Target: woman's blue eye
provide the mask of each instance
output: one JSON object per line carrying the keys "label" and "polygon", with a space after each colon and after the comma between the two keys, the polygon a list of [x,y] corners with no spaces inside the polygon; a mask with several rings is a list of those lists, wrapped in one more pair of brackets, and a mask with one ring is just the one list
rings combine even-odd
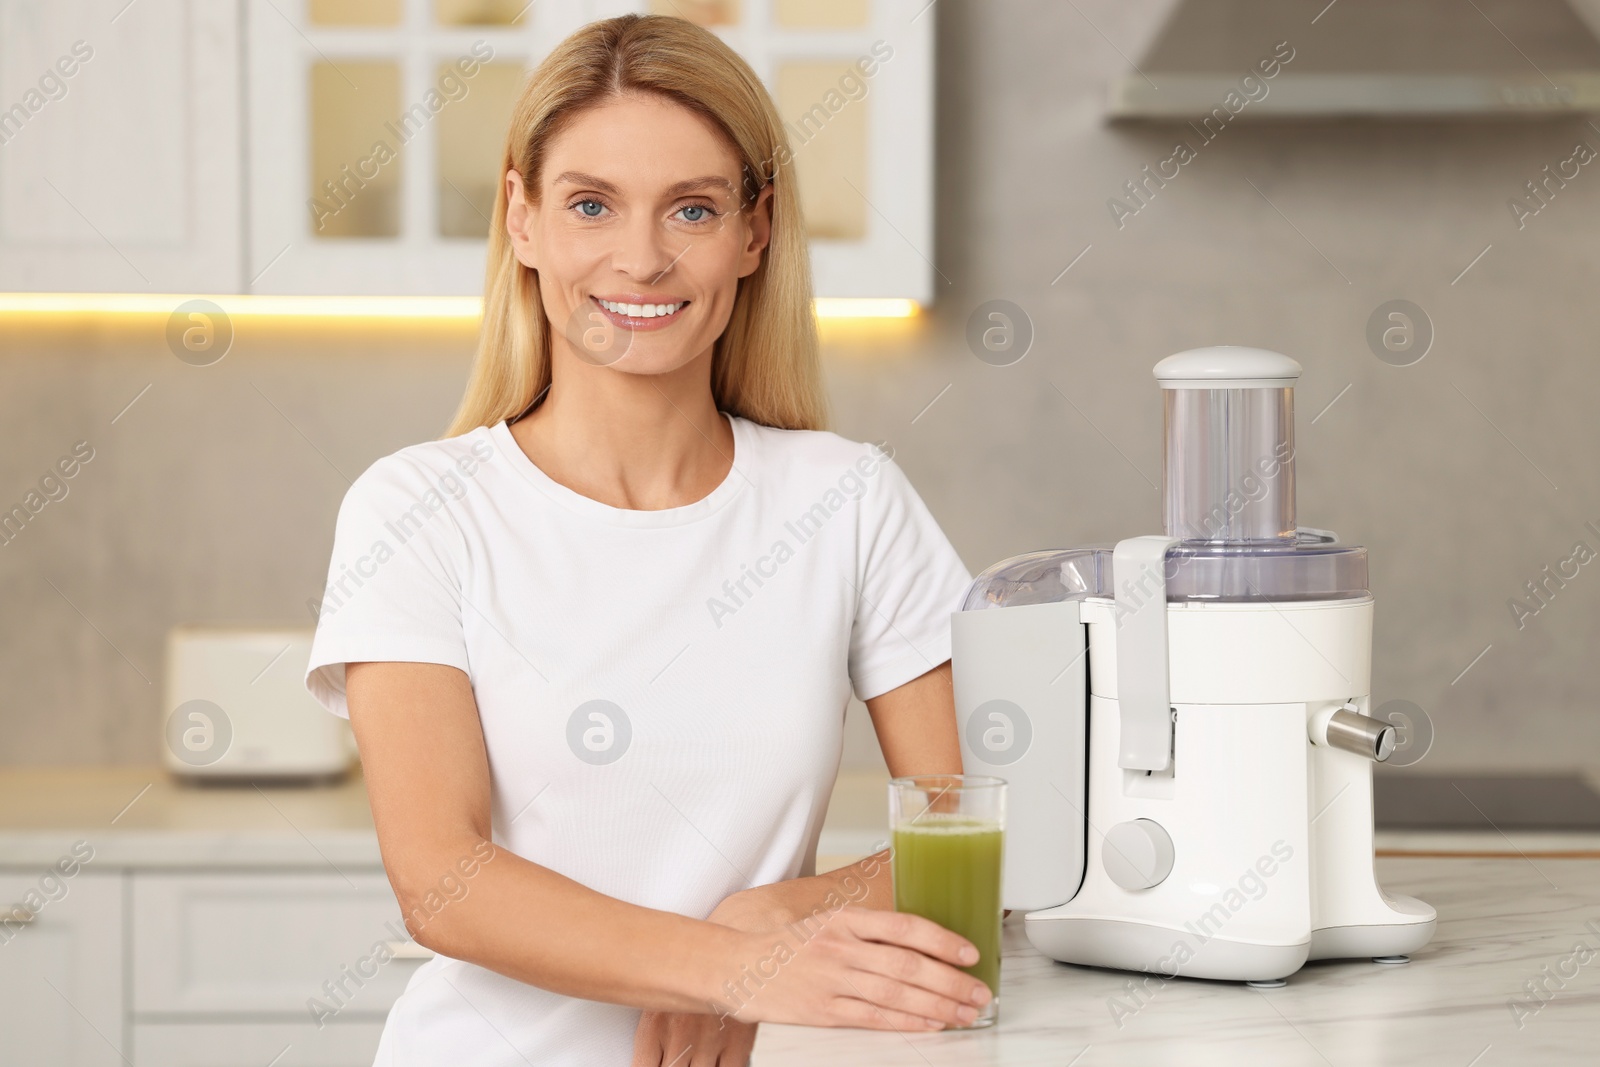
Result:
{"label": "woman's blue eye", "polygon": [[691,205],[679,210],[685,221],[692,223],[702,221],[709,215],[709,209],[702,205]]}
{"label": "woman's blue eye", "polygon": [[583,200],[578,205],[580,211],[587,217],[593,218],[598,216],[604,210],[604,206],[597,201],[591,200]]}

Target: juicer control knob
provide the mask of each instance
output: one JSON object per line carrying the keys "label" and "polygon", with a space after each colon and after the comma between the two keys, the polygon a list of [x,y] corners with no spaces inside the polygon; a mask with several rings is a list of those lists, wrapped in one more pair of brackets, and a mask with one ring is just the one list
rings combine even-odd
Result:
{"label": "juicer control knob", "polygon": [[1174,849],[1170,835],[1157,823],[1148,819],[1139,819],[1112,826],[1105,835],[1102,851],[1102,863],[1110,879],[1123,889],[1134,891],[1154,887],[1166,879],[1173,867]]}

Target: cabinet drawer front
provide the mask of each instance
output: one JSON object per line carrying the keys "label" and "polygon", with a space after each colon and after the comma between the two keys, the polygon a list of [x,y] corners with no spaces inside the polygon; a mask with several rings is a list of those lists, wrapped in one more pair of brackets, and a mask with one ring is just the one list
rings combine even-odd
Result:
{"label": "cabinet drawer front", "polygon": [[421,961],[412,957],[383,960],[391,943],[406,936],[388,881],[378,873],[280,874],[264,872],[226,875],[134,874],[132,910],[133,1010],[138,1013],[209,1013],[294,1015],[301,1018],[345,1021],[384,1015]]}
{"label": "cabinet drawer front", "polygon": [[138,1024],[133,1029],[134,1061],[141,1067],[264,1067],[269,1063],[274,1067],[371,1067],[383,1028],[380,1022],[326,1024],[321,1030],[308,1023],[222,1024]]}
{"label": "cabinet drawer front", "polygon": [[58,879],[48,872],[7,870],[0,873],[0,910],[9,918],[0,927],[0,1063],[81,1067],[110,1067],[123,1064],[122,937],[122,879],[116,874],[80,870],[72,879]]}

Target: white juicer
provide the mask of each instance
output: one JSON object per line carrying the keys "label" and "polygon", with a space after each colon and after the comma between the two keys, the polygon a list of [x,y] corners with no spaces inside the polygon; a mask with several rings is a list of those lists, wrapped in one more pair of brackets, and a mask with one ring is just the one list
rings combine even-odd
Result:
{"label": "white juicer", "polygon": [[1054,960],[1148,973],[1276,984],[1311,959],[1368,957],[1394,963],[1432,939],[1436,910],[1415,898],[1388,895],[1374,881],[1371,765],[1394,750],[1395,728],[1371,715],[1370,674],[1373,607],[1364,548],[1339,545],[1329,532],[1295,527],[1293,386],[1302,368],[1288,356],[1253,348],[1215,347],[1172,355],[1154,368],[1165,400],[1164,535],[1136,537],[1105,547],[1036,552],[999,563],[978,576],[952,622],[954,685],[966,773],[999,775],[1010,782],[1002,904],[1024,912],[1028,940]]}

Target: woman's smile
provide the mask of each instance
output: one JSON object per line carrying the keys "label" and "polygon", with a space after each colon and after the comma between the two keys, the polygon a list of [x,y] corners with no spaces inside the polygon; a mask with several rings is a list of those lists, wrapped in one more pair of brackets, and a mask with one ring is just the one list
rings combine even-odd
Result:
{"label": "woman's smile", "polygon": [[603,297],[596,295],[590,297],[591,301],[600,308],[606,319],[619,328],[640,331],[663,329],[677,321],[681,311],[690,305],[690,301],[666,296],[628,293]]}

